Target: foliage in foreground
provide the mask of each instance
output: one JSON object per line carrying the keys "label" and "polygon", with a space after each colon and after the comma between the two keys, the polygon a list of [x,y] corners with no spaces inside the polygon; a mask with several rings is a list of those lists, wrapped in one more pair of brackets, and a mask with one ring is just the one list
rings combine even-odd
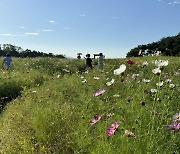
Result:
{"label": "foliage in foreground", "polygon": [[[0,153],[96,153],[179,153],[180,149],[179,131],[175,132],[167,129],[172,120],[172,116],[179,112],[179,101],[180,89],[179,85],[180,67],[180,62],[179,58],[169,57],[145,57],[141,58],[132,58],[137,63],[133,65],[126,64],[128,59],[122,59],[106,60],[104,70],[100,71],[96,65],[88,73],[83,71],[84,61],[72,60],[44,59],[14,59],[14,65],[9,72],[3,70],[0,77],[1,83],[0,93],[1,101],[5,98],[11,98],[3,105],[3,110],[0,114]],[[162,72],[158,75],[151,72],[156,66],[152,62],[157,59],[169,60],[169,65],[161,68]],[[114,134],[109,136],[105,134],[110,125],[116,121],[119,125]],[[118,68],[121,64],[125,64],[127,68],[124,73],[118,76],[114,76],[114,70]],[[93,98],[93,94],[99,89],[105,89],[103,94]],[[102,116],[97,122],[92,124],[92,119],[97,115]],[[108,87],[106,83],[112,80],[114,78],[114,83]],[[149,66],[141,66],[144,61],[148,62]],[[127,130],[135,135],[127,135]],[[162,80],[164,85],[160,86],[156,83],[162,83]],[[152,91],[156,88],[157,92]],[[145,79],[151,82],[145,82]],[[171,83],[175,86],[170,86]]]}

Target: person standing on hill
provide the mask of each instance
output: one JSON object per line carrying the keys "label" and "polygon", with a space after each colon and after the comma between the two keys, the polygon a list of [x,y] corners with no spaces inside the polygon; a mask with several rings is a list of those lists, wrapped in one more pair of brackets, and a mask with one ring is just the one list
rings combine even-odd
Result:
{"label": "person standing on hill", "polygon": [[11,64],[12,60],[9,54],[7,54],[6,57],[3,58],[2,66],[3,65],[5,65],[6,69],[8,70]]}
{"label": "person standing on hill", "polygon": [[101,69],[103,68],[103,59],[104,57],[102,53],[100,53],[99,56],[98,62],[100,70]]}
{"label": "person standing on hill", "polygon": [[92,59],[90,58],[90,54],[87,54],[86,57],[87,58],[83,57],[86,59],[86,69],[90,68],[88,67],[92,68]]}

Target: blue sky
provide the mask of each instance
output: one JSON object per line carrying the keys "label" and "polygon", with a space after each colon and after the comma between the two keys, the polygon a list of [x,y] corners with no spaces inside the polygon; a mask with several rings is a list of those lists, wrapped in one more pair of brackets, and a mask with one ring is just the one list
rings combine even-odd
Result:
{"label": "blue sky", "polygon": [[22,47],[24,49],[28,49],[57,54],[64,54],[71,57],[76,57],[77,52],[82,52],[85,56],[86,52],[91,54],[103,52],[107,58],[114,58],[125,57],[129,50],[141,44],[145,44],[160,40],[161,38],[178,34],[180,31],[180,0],[0,0],[0,44],[10,43],[14,45]]}

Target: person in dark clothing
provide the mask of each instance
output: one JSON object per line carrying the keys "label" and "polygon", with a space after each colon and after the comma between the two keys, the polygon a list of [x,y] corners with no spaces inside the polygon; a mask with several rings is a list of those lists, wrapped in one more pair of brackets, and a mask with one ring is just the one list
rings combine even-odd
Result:
{"label": "person in dark clothing", "polygon": [[90,54],[87,54],[85,60],[86,58],[86,69],[91,68],[92,68],[92,59],[90,58]]}

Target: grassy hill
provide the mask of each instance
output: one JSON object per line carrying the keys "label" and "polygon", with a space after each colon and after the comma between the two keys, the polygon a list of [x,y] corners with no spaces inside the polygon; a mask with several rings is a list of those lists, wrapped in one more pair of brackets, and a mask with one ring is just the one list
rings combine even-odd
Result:
{"label": "grassy hill", "polygon": [[[180,149],[180,135],[178,127],[180,112],[180,57],[143,57],[130,59],[136,63],[132,65],[127,63],[128,59],[106,59],[104,63],[104,69],[99,71],[96,60],[93,61],[94,68],[84,72],[85,60],[52,59],[48,58],[20,59],[21,58],[14,59],[11,69],[8,72],[1,67],[0,80],[0,153],[65,153],[69,154],[74,153],[123,153],[133,154],[142,153],[179,153]],[[155,74],[151,71],[156,68],[155,60],[168,60],[168,65],[160,67],[161,73]],[[114,70],[118,68],[121,64],[126,64],[126,70],[119,75],[114,75]],[[97,96],[93,95],[98,89],[104,89],[99,92],[105,92]],[[177,121],[173,123],[173,118]],[[148,63],[148,66],[143,65]]]}

